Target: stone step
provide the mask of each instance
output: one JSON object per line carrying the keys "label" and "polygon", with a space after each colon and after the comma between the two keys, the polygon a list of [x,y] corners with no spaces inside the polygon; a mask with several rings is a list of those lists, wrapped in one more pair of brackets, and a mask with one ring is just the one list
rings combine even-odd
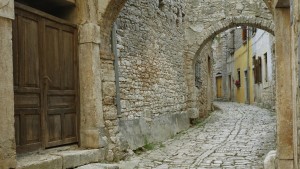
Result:
{"label": "stone step", "polygon": [[92,163],[96,163],[104,160],[104,150],[98,149],[93,149],[91,150],[72,150],[55,152],[51,152],[44,154],[35,154],[27,155],[20,157],[17,158],[17,169],[61,169],[74,168],[80,166],[81,166]]}
{"label": "stone step", "polygon": [[115,164],[108,164],[94,163],[95,164],[90,164],[86,165],[76,168],[77,169],[119,169],[119,166]]}

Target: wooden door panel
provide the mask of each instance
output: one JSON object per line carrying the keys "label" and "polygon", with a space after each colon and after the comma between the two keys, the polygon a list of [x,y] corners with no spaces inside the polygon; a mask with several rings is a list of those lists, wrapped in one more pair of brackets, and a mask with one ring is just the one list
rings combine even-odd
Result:
{"label": "wooden door panel", "polygon": [[[40,136],[41,123],[40,122],[40,115],[38,114],[28,114],[26,115],[25,116],[25,121],[24,123],[26,131],[25,138],[25,142],[26,144],[30,144],[34,143],[39,142],[41,141]],[[38,111],[37,109],[36,112]]]}
{"label": "wooden door panel", "polygon": [[50,109],[53,108],[75,108],[75,96],[49,96],[48,102],[48,106]]}
{"label": "wooden door panel", "polygon": [[[46,40],[50,36],[47,32],[52,32],[52,39],[48,41],[48,45],[58,45],[56,49],[58,53],[52,54],[45,55],[45,59],[50,61],[46,63],[46,75],[51,79],[47,93],[47,102],[48,104],[47,117],[53,120],[47,122],[48,124],[48,138],[46,147],[56,146],[62,144],[67,144],[77,142],[78,138],[77,121],[77,111],[76,107],[77,101],[77,93],[76,84],[77,80],[76,76],[77,66],[75,62],[76,60],[76,43],[74,43],[76,34],[76,29],[69,26],[63,25],[59,25],[58,23],[51,21],[46,21]],[[54,120],[54,115],[56,120]],[[55,66],[53,67],[53,63]]]}
{"label": "wooden door panel", "polygon": [[60,54],[59,47],[60,49],[59,36],[59,29],[51,26],[46,25],[45,32],[45,57],[46,63],[45,61],[46,72],[46,76],[50,77],[49,78],[49,90],[54,89],[60,89],[61,85],[60,86],[61,80],[60,82],[61,73],[62,73],[60,69]]}
{"label": "wooden door panel", "polygon": [[62,89],[67,90],[75,90],[74,82],[75,78],[74,69],[74,33],[72,32],[62,31],[62,47],[63,45],[62,51],[62,55],[61,66],[62,72],[64,72],[62,79]]}
{"label": "wooden door panel", "polygon": [[38,21],[37,21],[33,19],[24,17],[20,17],[18,21],[19,21],[19,50],[20,48],[19,55],[19,77],[20,85],[23,87],[39,87],[39,50],[37,47],[39,42],[38,35]]}
{"label": "wooden door panel", "polygon": [[77,120],[76,112],[74,111],[69,114],[66,113],[65,116],[64,130],[65,132],[64,134],[66,139],[73,139],[75,138],[76,140],[77,124],[76,126]]}
{"label": "wooden door panel", "polygon": [[48,113],[48,122],[47,120],[48,128],[48,133],[49,137],[48,138],[48,142],[58,141],[62,140],[62,125],[61,127],[62,121],[61,114],[53,114],[49,115]]}
{"label": "wooden door panel", "polygon": [[41,132],[41,100],[40,77],[40,49],[37,47],[40,42],[38,33],[39,27],[39,19],[34,15],[17,10],[16,11],[16,19],[13,24],[13,45],[14,55],[13,59],[14,67],[14,84],[15,116],[15,133],[17,149],[17,152],[20,152],[30,150],[40,146],[42,141]]}
{"label": "wooden door panel", "polygon": [[23,152],[23,149],[28,150],[35,149],[35,147],[40,147],[42,139],[41,138],[41,122],[40,118],[41,118],[38,107],[37,109],[32,108],[28,109],[29,108],[16,108],[15,111],[15,119],[16,137],[17,151],[19,152]]}
{"label": "wooden door panel", "polygon": [[40,106],[40,98],[39,94],[28,94],[18,95],[16,94],[14,98],[15,106],[15,107],[20,108],[39,108]]}

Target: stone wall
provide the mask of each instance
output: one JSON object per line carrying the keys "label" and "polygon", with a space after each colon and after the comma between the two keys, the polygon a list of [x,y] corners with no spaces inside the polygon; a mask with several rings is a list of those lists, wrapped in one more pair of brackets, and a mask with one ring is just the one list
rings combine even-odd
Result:
{"label": "stone wall", "polygon": [[203,49],[199,56],[198,55],[197,60],[200,64],[200,81],[201,83],[199,88],[195,87],[194,92],[196,97],[195,98],[195,105],[196,109],[199,114],[198,116],[202,117],[202,118],[207,116],[210,110],[211,112],[212,108],[212,97],[213,99],[212,92],[212,79],[213,75],[212,73],[213,67],[212,69],[212,64],[214,61],[212,51],[212,42],[209,42]]}
{"label": "stone wall", "polygon": [[254,0],[248,1],[232,0],[228,1],[220,0],[204,0],[200,1],[196,0],[189,0],[189,3],[187,3],[187,20],[186,39],[190,45],[197,43],[197,45],[201,44],[210,38],[232,27],[242,24],[251,26],[251,25],[265,28],[271,31],[273,30],[272,19],[272,15],[270,11],[262,0]]}
{"label": "stone wall", "polygon": [[121,114],[120,129],[128,142],[130,147],[134,149],[147,143],[161,141],[173,135],[189,126],[189,120],[186,114],[186,108],[187,86],[185,81],[183,52],[185,44],[184,41],[184,22],[185,3],[178,0],[172,1],[157,1],[139,0],[137,1],[129,0],[121,12],[117,20],[117,32],[120,82]]}

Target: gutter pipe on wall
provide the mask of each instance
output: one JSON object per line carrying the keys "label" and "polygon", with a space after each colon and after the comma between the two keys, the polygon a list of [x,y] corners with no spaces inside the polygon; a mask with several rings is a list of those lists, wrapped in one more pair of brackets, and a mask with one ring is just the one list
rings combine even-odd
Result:
{"label": "gutter pipe on wall", "polygon": [[117,114],[118,116],[121,115],[121,109],[120,94],[120,90],[119,73],[119,66],[118,61],[119,61],[118,57],[117,46],[116,29],[116,23],[114,23],[113,26],[112,33],[111,38],[112,36],[112,49],[114,56],[114,63],[115,73],[115,77],[116,93],[115,102],[117,106]]}
{"label": "gutter pipe on wall", "polygon": [[247,85],[246,83],[247,89],[246,88],[247,96],[247,104],[250,104],[250,77],[249,79],[250,75],[250,71],[249,60],[250,53],[249,49],[250,51],[249,47],[251,46],[249,44],[250,40],[249,42],[250,34],[249,28],[247,25],[247,75],[246,79]]}

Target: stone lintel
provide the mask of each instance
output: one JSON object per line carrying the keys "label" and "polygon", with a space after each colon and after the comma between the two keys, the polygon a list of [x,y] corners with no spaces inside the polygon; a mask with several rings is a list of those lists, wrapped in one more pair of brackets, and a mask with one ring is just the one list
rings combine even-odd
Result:
{"label": "stone lintel", "polygon": [[0,17],[12,19],[14,19],[15,14],[14,13],[14,0],[0,0]]}

